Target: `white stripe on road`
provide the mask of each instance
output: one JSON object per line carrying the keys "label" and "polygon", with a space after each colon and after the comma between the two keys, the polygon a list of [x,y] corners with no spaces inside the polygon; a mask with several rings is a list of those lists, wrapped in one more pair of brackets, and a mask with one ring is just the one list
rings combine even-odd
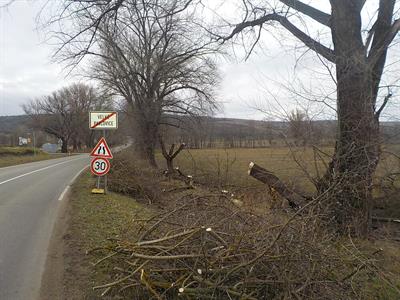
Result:
{"label": "white stripe on road", "polygon": [[[78,158],[76,159],[70,160],[59,163],[52,165],[39,169],[23,174],[9,179],[2,182],[0,182],[0,185],[2,185],[4,184],[15,180],[32,174],[48,169],[56,166],[68,163],[81,159],[84,159],[82,158]],[[86,157],[85,158],[86,160]]]}
{"label": "white stripe on road", "polygon": [[73,183],[83,171],[84,171],[89,167],[87,166],[86,166],[78,172],[72,179],[62,193],[58,199],[58,201],[62,201],[65,196]]}
{"label": "white stripe on road", "polygon": [[[31,164],[39,164],[48,161],[54,160],[58,160],[69,157],[71,156],[60,156],[58,157],[48,159],[35,161],[29,162],[13,165],[8,166],[4,167],[0,167],[0,171],[2,171],[6,169],[16,168]],[[51,154],[49,155],[53,155],[55,154]]]}
{"label": "white stripe on road", "polygon": [[61,194],[59,198],[58,197],[58,201],[62,201],[65,196],[70,188],[70,185],[68,185]]}

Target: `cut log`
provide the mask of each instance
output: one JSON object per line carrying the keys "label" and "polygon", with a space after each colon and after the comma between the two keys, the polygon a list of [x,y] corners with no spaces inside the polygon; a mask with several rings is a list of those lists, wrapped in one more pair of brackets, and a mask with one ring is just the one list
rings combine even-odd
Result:
{"label": "cut log", "polygon": [[306,202],[306,198],[302,196],[290,189],[276,176],[271,172],[252,162],[249,165],[248,175],[258,180],[272,188],[282,197],[286,199],[291,207],[295,209],[300,207]]}

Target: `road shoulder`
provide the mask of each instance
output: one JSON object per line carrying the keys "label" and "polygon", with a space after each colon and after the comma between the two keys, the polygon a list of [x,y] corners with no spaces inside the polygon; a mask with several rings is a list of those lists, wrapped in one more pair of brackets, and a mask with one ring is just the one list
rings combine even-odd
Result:
{"label": "road shoulder", "polygon": [[133,215],[145,213],[146,209],[131,198],[113,193],[105,195],[93,195],[89,192],[96,182],[87,171],[79,176],[62,202],[49,246],[40,292],[40,300],[66,299],[70,300],[95,299],[112,299],[107,297],[100,297],[101,292],[92,290],[94,285],[109,282],[112,278],[105,266],[93,266],[93,263],[102,257],[104,253],[100,252],[90,255],[86,255],[89,250],[103,246],[107,238],[119,236],[128,222],[132,220]]}

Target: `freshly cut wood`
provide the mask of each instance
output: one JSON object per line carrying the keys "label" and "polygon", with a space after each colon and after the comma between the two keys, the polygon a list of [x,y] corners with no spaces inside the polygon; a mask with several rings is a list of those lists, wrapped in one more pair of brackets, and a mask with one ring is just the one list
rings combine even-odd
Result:
{"label": "freshly cut wood", "polygon": [[374,221],[383,222],[387,222],[400,223],[400,218],[393,218],[377,217],[372,217],[373,222]]}
{"label": "freshly cut wood", "polygon": [[302,196],[290,189],[276,176],[271,172],[252,162],[249,165],[248,174],[254,178],[262,182],[272,188],[281,196],[287,200],[289,204],[292,208],[299,208],[306,202],[306,198]]}

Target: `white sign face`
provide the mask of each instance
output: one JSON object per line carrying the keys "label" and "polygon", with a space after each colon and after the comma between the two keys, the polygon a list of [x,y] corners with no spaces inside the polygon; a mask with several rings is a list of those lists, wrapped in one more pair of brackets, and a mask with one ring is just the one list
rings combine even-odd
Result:
{"label": "white sign face", "polygon": [[29,141],[28,140],[27,138],[19,137],[19,144],[20,146],[25,145],[27,145]]}
{"label": "white sign face", "polygon": [[118,113],[114,111],[94,111],[89,113],[89,128],[92,129],[102,129],[100,130],[109,129],[117,129],[118,127]]}

